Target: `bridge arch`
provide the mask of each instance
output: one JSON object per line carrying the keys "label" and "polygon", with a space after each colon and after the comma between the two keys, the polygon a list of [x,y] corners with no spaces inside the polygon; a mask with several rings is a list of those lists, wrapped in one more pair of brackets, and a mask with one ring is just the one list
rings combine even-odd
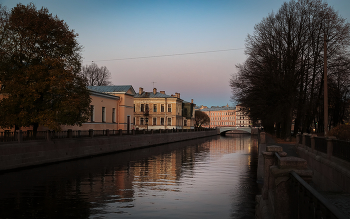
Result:
{"label": "bridge arch", "polygon": [[251,134],[252,132],[252,128],[250,127],[220,127],[219,129],[220,135],[225,135],[226,132],[232,131],[238,134]]}

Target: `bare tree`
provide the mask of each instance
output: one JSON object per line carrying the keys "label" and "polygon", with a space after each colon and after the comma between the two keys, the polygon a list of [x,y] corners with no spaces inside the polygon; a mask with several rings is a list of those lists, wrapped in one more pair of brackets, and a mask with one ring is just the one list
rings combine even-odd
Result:
{"label": "bare tree", "polygon": [[107,68],[106,66],[98,67],[98,65],[94,63],[90,64],[92,65],[87,65],[82,67],[81,75],[87,80],[88,87],[89,86],[102,86],[111,85],[111,80],[110,82],[111,74]]}
{"label": "bare tree", "polygon": [[233,99],[247,106],[249,113],[253,119],[261,119],[266,130],[276,128],[281,130],[282,137],[289,138],[291,131],[291,123],[295,120],[294,133],[308,131],[312,124],[318,122],[319,131],[322,132],[323,122],[323,111],[324,41],[326,40],[328,49],[327,56],[329,85],[331,89],[330,95],[333,95],[330,106],[334,109],[331,113],[331,120],[334,125],[342,121],[345,109],[349,99],[348,95],[350,86],[349,80],[346,80],[350,74],[348,61],[350,41],[350,25],[331,7],[320,0],[292,0],[283,4],[276,14],[270,14],[255,26],[254,34],[247,36],[246,47],[247,60],[242,64],[238,66],[238,75],[232,76],[230,83],[233,93]]}
{"label": "bare tree", "polygon": [[202,127],[202,125],[208,125],[210,123],[210,119],[208,115],[205,113],[201,111],[197,110],[196,112],[195,110],[195,126],[198,127]]}

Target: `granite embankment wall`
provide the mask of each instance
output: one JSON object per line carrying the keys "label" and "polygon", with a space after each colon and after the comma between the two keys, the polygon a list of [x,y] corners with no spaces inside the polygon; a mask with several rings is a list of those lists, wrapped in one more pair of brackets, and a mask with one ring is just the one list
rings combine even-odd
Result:
{"label": "granite embankment wall", "polygon": [[213,130],[209,131],[185,132],[156,134],[134,135],[112,136],[77,138],[55,139],[48,141],[31,141],[19,143],[0,143],[0,171],[10,170],[13,169],[45,164],[64,161],[87,157],[116,152],[141,148],[175,142],[218,135],[219,134],[217,130]]}

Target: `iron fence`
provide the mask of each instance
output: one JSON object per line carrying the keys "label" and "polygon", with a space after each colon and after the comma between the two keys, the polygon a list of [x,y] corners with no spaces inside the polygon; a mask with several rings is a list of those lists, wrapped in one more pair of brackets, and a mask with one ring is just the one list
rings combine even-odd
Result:
{"label": "iron fence", "polygon": [[0,142],[4,142],[15,141],[15,133],[8,130],[5,130],[5,132],[0,132]]}
{"label": "iron fence", "polygon": [[298,218],[313,219],[319,218],[340,219],[344,219],[348,217],[339,212],[337,208],[327,200],[318,192],[307,183],[296,173],[293,171],[290,173],[291,177],[291,185],[292,205],[294,209],[292,209],[293,218],[300,219]]}
{"label": "iron fence", "polygon": [[336,140],[334,140],[332,141],[333,145],[333,156],[334,156],[347,161],[350,162],[350,142],[346,141]]}
{"label": "iron fence", "polygon": [[153,129],[147,130],[91,130],[93,129],[87,130],[79,130],[57,131],[39,131],[34,135],[33,130],[22,131],[18,132],[11,132],[9,129],[4,132],[0,132],[0,142],[9,142],[37,140],[57,139],[70,138],[76,138],[97,136],[106,136],[131,135],[150,134],[169,133],[186,132],[205,131],[216,130],[212,128],[208,129],[200,128],[198,129],[157,129],[151,130]]}
{"label": "iron fence", "polygon": [[327,142],[326,138],[322,137],[314,137],[315,143],[315,149],[318,151],[325,153],[327,153]]}

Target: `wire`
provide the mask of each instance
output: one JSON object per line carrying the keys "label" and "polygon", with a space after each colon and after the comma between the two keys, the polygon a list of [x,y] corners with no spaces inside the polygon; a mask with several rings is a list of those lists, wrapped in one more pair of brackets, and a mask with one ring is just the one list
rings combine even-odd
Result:
{"label": "wire", "polygon": [[208,53],[223,52],[237,50],[246,49],[244,48],[237,48],[235,49],[231,49],[219,50],[205,51],[193,52],[187,53],[169,54],[160,55],[150,56],[135,57],[123,58],[112,59],[102,60],[93,60],[92,62],[110,61],[115,61],[130,60],[139,59],[156,58],[164,57],[177,56],[188,55],[199,54]]}

